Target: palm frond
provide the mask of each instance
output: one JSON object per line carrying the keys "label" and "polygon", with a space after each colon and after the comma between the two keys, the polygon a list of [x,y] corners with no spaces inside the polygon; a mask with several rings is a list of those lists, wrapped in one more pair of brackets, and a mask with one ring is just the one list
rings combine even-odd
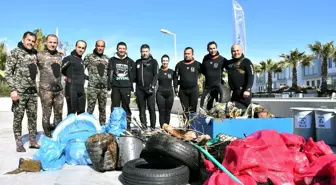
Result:
{"label": "palm frond", "polygon": [[261,65],[259,64],[254,64],[253,67],[254,73],[259,74],[257,73],[261,73],[264,71],[261,69]]}
{"label": "palm frond", "polygon": [[301,62],[302,66],[312,66],[313,65],[314,57],[313,55],[306,55],[302,58]]}
{"label": "palm frond", "polygon": [[319,41],[315,41],[315,43],[313,44],[309,44],[308,47],[312,52],[314,55],[319,57],[320,56],[321,56],[322,51],[323,47],[321,42]]}

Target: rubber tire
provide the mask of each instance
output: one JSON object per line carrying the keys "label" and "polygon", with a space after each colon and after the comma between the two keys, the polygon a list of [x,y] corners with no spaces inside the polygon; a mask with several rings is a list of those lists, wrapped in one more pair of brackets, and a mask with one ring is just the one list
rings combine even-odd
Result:
{"label": "rubber tire", "polygon": [[[200,161],[200,154],[197,148],[196,148],[190,144],[181,140],[177,138],[166,134],[160,133],[154,135],[149,138],[146,144],[146,153],[153,153],[157,155],[160,155],[173,158],[178,160],[182,162],[187,166],[193,171],[199,171]],[[142,155],[145,157],[147,156]]]}
{"label": "rubber tire", "polygon": [[[122,173],[119,177],[120,182],[125,185],[183,185],[188,184],[190,175],[188,167],[184,165],[180,162],[172,159],[167,158],[159,160],[153,160],[147,161],[143,158],[140,158],[129,161],[123,166]],[[147,165],[157,167],[161,169],[151,168],[139,168],[140,165]],[[169,168],[165,169],[166,166],[169,166]]]}
{"label": "rubber tire", "polygon": [[209,178],[211,178],[209,177],[213,174],[211,172],[207,171],[204,165],[204,163],[201,163],[201,166],[199,170],[200,170],[199,174],[199,178],[198,181],[199,179],[199,184],[202,185],[203,185],[205,181]]}
{"label": "rubber tire", "polygon": [[231,101],[231,89],[226,86],[222,84],[218,84],[220,85],[215,85],[212,87],[210,89],[206,95],[205,93],[203,107],[201,107],[205,110],[209,110],[207,109],[208,99],[207,97],[210,97],[213,90],[219,92],[219,98],[218,103],[229,103],[227,102]]}

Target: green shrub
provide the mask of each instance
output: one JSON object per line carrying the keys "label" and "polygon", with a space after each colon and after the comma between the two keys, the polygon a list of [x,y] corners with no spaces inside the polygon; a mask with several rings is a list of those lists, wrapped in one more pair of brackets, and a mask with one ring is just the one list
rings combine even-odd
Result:
{"label": "green shrub", "polygon": [[0,97],[9,97],[10,95],[11,90],[8,86],[6,82],[0,82]]}

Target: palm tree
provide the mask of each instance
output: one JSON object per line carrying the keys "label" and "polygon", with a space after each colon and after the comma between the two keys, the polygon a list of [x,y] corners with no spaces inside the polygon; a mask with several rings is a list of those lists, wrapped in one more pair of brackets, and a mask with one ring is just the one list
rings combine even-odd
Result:
{"label": "palm tree", "polygon": [[0,44],[0,71],[4,70],[5,66],[6,57],[7,57],[5,44],[6,43],[2,42]]}
{"label": "palm tree", "polygon": [[0,45],[0,81],[1,83],[4,79],[4,75],[5,65],[7,54],[7,49],[5,43],[6,42],[1,42]]}
{"label": "palm tree", "polygon": [[267,87],[268,94],[272,92],[272,83],[273,85],[272,79],[272,75],[273,73],[277,73],[282,71],[284,67],[283,63],[279,63],[275,62],[271,59],[268,59],[268,60],[260,62],[260,66],[261,66],[260,70],[263,72],[268,74]]}
{"label": "palm tree", "polygon": [[259,74],[263,72],[261,69],[261,65],[259,64],[255,64],[254,63],[253,68],[255,74]]}
{"label": "palm tree", "polygon": [[313,53],[321,62],[321,75],[322,79],[321,88],[321,92],[323,93],[327,92],[327,87],[328,69],[328,60],[330,59],[334,59],[336,54],[335,53],[335,47],[333,43],[333,41],[325,43],[324,45],[320,43],[322,42],[317,41],[313,44],[309,44],[308,46]]}
{"label": "palm tree", "polygon": [[35,49],[39,51],[44,50],[44,48],[46,41],[46,36],[43,35],[42,29],[38,28],[40,29],[37,29],[33,31],[36,35],[37,38],[36,39]]}
{"label": "palm tree", "polygon": [[300,52],[297,48],[294,50],[290,51],[290,53],[288,54],[281,54],[280,57],[283,58],[283,62],[286,63],[286,66],[292,67],[292,88],[296,89],[298,88],[297,79],[297,68],[300,63],[303,66],[311,66],[313,63],[314,56],[305,54],[305,52]]}

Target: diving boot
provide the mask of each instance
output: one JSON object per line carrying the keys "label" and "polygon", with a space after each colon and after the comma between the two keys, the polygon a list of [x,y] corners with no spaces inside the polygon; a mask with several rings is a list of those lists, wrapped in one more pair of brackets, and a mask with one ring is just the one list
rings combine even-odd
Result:
{"label": "diving boot", "polygon": [[29,148],[38,149],[40,148],[40,146],[36,141],[36,135],[29,135],[29,141],[30,145]]}
{"label": "diving boot", "polygon": [[15,136],[16,146],[16,151],[19,152],[26,152],[26,150],[23,145],[22,141],[22,137],[17,135]]}

